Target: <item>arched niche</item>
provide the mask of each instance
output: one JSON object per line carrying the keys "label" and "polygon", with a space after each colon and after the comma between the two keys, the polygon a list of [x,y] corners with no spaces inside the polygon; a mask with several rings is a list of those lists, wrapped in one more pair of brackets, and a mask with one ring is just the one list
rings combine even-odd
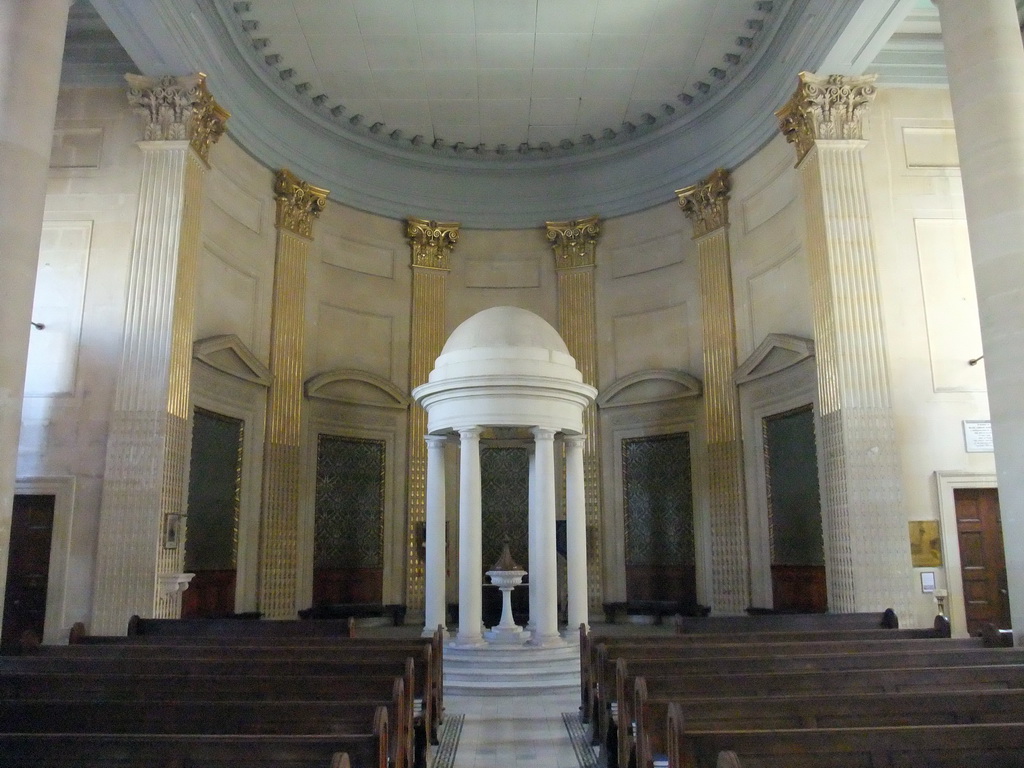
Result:
{"label": "arched niche", "polygon": [[[809,407],[813,410],[815,433],[820,435],[820,419],[814,341],[793,335],[773,333],[767,335],[761,343],[737,368],[734,379],[738,385],[743,439],[750,554],[751,604],[756,607],[773,608],[771,540],[768,480],[766,476],[766,458],[765,423],[767,419]],[[817,448],[818,467],[822,466],[820,444]]]}
{"label": "arched niche", "polygon": [[263,455],[267,392],[273,380],[271,371],[236,334],[223,334],[204,338],[193,342],[193,362],[191,380],[190,437],[192,433],[192,420],[196,407],[242,422],[242,436],[236,559],[235,611],[257,610],[258,542],[260,520]]}
{"label": "arched niche", "polygon": [[404,499],[406,491],[406,472],[407,411],[411,402],[408,396],[391,381],[372,372],[355,369],[336,369],[315,375],[305,382],[306,408],[304,451],[299,531],[298,566],[299,570],[298,601],[303,606],[311,605],[314,597],[314,550],[319,452],[322,441],[332,443],[333,448],[362,445],[378,446],[378,453],[383,455],[383,488],[380,520],[382,564],[380,578],[381,602],[388,603],[403,603],[403,575],[405,558],[404,525]]}
{"label": "arched niche", "polygon": [[702,410],[703,385],[701,380],[683,371],[670,369],[651,369],[632,373],[622,377],[600,391],[597,400],[601,419],[604,515],[603,538],[605,593],[607,602],[621,602],[627,599],[623,446],[626,441],[657,440],[684,433],[689,435],[690,467],[693,504],[694,547],[696,578],[696,599],[707,604],[710,600],[710,532],[707,511],[703,501],[706,496],[704,475],[705,453],[703,443]]}

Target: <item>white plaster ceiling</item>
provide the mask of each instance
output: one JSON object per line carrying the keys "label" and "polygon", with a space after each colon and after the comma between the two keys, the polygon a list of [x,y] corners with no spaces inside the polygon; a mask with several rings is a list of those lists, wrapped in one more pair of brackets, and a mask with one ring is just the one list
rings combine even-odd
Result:
{"label": "white plaster ceiling", "polygon": [[293,0],[253,0],[232,5],[259,56],[295,93],[352,125],[394,142],[474,149],[476,153],[562,149],[591,144],[671,119],[678,111],[720,87],[740,70],[787,0]]}

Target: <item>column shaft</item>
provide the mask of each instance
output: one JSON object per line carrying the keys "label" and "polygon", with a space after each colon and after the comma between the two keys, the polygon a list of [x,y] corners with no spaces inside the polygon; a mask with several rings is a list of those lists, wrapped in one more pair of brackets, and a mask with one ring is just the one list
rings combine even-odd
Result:
{"label": "column shaft", "polygon": [[0,49],[5,53],[0,61],[0,162],[5,180],[0,191],[0,241],[3,245],[3,255],[0,259],[0,281],[5,295],[0,304],[0,325],[4,340],[0,348],[0,613],[2,617],[8,561],[11,520],[29,338],[50,153],[70,0],[27,0],[6,4],[0,16]]}
{"label": "column shaft", "polygon": [[274,378],[268,394],[264,455],[263,502],[260,536],[258,600],[260,611],[268,618],[294,618],[297,608],[297,576],[298,528],[300,497],[305,324],[306,270],[312,235],[312,222],[326,206],[327,190],[315,188],[282,169],[275,177],[275,194],[277,202],[277,243],[274,274],[270,350],[270,368]]}
{"label": "column shaft", "polygon": [[567,596],[568,597],[566,638],[571,641],[578,640],[580,623],[589,626],[589,615],[587,593],[586,503],[583,452],[584,436],[565,437],[566,495]]}
{"label": "column shaft", "polygon": [[445,560],[446,542],[445,522],[446,518],[445,461],[445,438],[441,436],[427,436],[425,527],[425,618],[423,636],[430,636],[439,625],[446,626],[446,607],[445,603],[446,581],[446,564]]}
{"label": "column shaft", "polygon": [[460,441],[459,576],[459,621],[457,643],[461,645],[483,645],[482,628],[482,589],[483,577],[482,552],[482,496],[480,458],[480,428],[471,428],[460,431]]}
{"label": "column shaft", "polygon": [[1024,81],[1024,50],[1013,0],[973,0],[969,3],[938,0],[961,171],[982,333],[989,405],[994,439],[1011,617],[1018,646],[1024,643],[1024,410],[1020,403],[1021,362],[1024,358],[1024,325],[1020,320],[1020,308],[1024,300]]}
{"label": "column shaft", "polygon": [[557,564],[555,515],[556,511],[556,496],[554,462],[554,430],[535,427],[534,432],[536,451],[534,466],[537,510],[534,519],[530,520],[531,530],[536,527],[535,540],[539,549],[535,564],[533,551],[530,559],[534,572],[531,576],[531,581],[536,580],[535,593],[538,604],[536,613],[531,605],[531,615],[536,615],[531,640],[531,645],[544,646],[559,645],[563,642],[558,632],[557,593]]}
{"label": "column shaft", "polygon": [[[541,559],[541,549],[537,537],[541,528],[538,522],[538,515],[539,509],[536,495],[537,489],[535,469],[536,463],[536,453],[535,446],[531,445],[529,449],[528,472],[528,563],[529,617],[527,627],[531,631],[535,629],[537,617],[540,613],[540,600],[538,596],[536,584],[538,580],[534,575],[534,567]],[[540,563],[537,567],[539,573],[544,566]]]}
{"label": "column shaft", "polygon": [[[407,236],[411,245],[412,293],[409,378],[411,390],[426,382],[445,341],[446,293],[451,251],[458,240],[458,224],[437,222],[411,218],[407,222]],[[413,403],[410,409],[408,436],[408,503],[406,604],[412,611],[424,607],[425,567],[419,548],[419,526],[425,522],[427,448],[421,437],[427,430],[427,414],[421,405]]]}
{"label": "column shaft", "polygon": [[698,249],[703,335],[704,381],[704,403],[708,454],[709,506],[712,541],[712,606],[719,613],[740,613],[750,605],[749,550],[744,485],[738,391],[733,378],[736,367],[736,341],[728,226],[729,173],[721,168],[696,185],[677,191],[681,207],[692,222]]}
{"label": "column shaft", "polygon": [[796,146],[803,193],[819,388],[822,500],[830,609],[839,612],[882,610],[890,606],[899,614],[908,613],[909,553],[884,338],[870,217],[861,156],[863,148],[862,116],[874,93],[872,78],[819,77],[804,73],[795,97],[779,112],[784,133]]}

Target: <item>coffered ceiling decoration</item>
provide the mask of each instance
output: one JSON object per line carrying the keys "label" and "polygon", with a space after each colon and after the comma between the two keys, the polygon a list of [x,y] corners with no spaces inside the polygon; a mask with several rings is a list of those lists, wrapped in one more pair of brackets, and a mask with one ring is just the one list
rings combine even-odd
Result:
{"label": "coffered ceiling decoration", "polygon": [[[720,167],[735,167],[777,134],[774,112],[792,94],[800,70],[856,75],[869,67],[912,10],[929,26],[927,0],[350,0],[92,0],[91,5],[141,73],[148,75],[206,73],[209,89],[232,115],[227,133],[269,168],[286,167],[346,205],[402,220],[409,216],[461,222],[467,228],[518,228],[594,214],[606,219],[674,201],[674,192]],[[81,27],[93,34],[94,23],[82,12]],[[912,28],[904,41],[912,48],[920,42]],[[889,68],[899,72],[899,52]]]}

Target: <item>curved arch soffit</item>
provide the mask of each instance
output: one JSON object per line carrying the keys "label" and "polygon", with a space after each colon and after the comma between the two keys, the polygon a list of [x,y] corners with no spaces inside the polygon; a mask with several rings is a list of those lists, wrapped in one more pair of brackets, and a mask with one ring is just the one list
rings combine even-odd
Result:
{"label": "curved arch soffit", "polygon": [[[330,114],[282,96],[270,73],[253,68],[252,41],[237,23],[227,23],[233,12],[227,0],[205,3],[198,0],[151,0],[142,14],[134,4],[93,0],[94,6],[145,75],[206,73],[213,96],[232,113],[227,132],[248,152],[269,168],[287,167],[303,179],[331,190],[331,200],[385,217],[403,219],[428,200],[433,219],[460,221],[463,227],[484,229],[531,228],[546,220],[575,218],[585,211],[606,218],[630,214],[675,200],[674,190],[721,167],[735,167],[779,132],[774,112],[794,93],[798,71],[832,67],[837,47],[868,48],[876,27],[857,24],[857,10],[869,1],[789,0],[775,35],[751,58],[749,71],[732,78],[714,97],[694,104],[692,114],[619,145],[537,161],[513,158],[485,163],[455,152],[411,154],[338,128]],[[875,0],[874,5],[895,6],[907,0]]]}
{"label": "curved arch soffit", "polygon": [[702,394],[703,386],[700,380],[682,371],[663,369],[636,372],[619,379],[600,394],[597,399],[597,405],[602,409],[660,403],[697,397]]}
{"label": "curved arch soffit", "polygon": [[273,374],[241,340],[236,334],[225,334],[204,338],[193,343],[193,357],[215,369],[236,378],[251,382],[268,388],[273,381]]}
{"label": "curved arch soffit", "polygon": [[320,374],[308,380],[305,385],[306,396],[311,398],[367,407],[394,409],[407,409],[411,400],[391,382],[383,378],[367,372],[350,369],[341,369]]}
{"label": "curved arch soffit", "polygon": [[772,333],[767,335],[763,341],[745,361],[737,367],[734,379],[738,386],[773,375],[815,356],[814,341],[793,335]]}

